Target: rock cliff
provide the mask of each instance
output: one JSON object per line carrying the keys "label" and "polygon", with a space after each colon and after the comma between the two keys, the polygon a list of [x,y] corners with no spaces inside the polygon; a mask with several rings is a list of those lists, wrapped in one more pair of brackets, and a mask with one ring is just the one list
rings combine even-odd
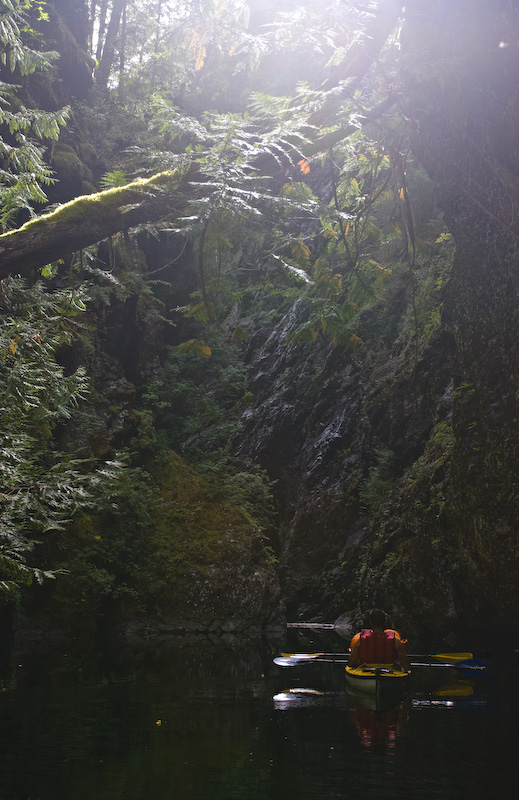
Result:
{"label": "rock cliff", "polygon": [[517,520],[518,494],[519,309],[518,232],[515,209],[518,198],[518,71],[519,10],[510,2],[406,2],[402,42],[401,72],[405,112],[412,126],[414,151],[441,190],[444,216],[455,243],[455,255],[436,294],[439,325],[415,353],[403,329],[410,296],[396,284],[385,302],[363,314],[363,344],[350,354],[329,346],[290,345],[289,334],[303,308],[296,306],[251,362],[251,387],[258,404],[247,416],[245,448],[277,479],[277,499],[284,526],[280,555],[290,615],[303,618],[332,616],[348,609],[354,614],[376,603],[392,609],[412,633],[425,629],[440,640],[451,631],[464,631],[475,640],[484,640],[489,630],[517,626],[519,547]]}

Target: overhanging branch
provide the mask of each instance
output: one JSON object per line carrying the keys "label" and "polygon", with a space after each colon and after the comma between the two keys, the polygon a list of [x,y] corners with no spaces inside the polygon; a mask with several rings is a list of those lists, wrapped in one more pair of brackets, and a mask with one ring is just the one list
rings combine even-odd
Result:
{"label": "overhanging branch", "polygon": [[119,231],[147,222],[155,222],[179,206],[179,190],[187,188],[187,177],[177,172],[169,171],[124,186],[76,198],[53,211],[28,222],[20,228],[0,236],[0,280],[12,274],[30,275],[33,270],[64,257],[71,253],[93,244]]}

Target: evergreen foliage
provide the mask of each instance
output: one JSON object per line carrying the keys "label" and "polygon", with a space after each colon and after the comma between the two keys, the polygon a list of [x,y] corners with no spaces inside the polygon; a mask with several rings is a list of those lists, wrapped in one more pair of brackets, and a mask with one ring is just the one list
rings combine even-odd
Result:
{"label": "evergreen foliage", "polygon": [[0,284],[0,421],[2,445],[0,464],[1,487],[0,498],[0,586],[9,592],[20,582],[30,581],[34,574],[39,579],[52,573],[28,565],[28,555],[40,537],[52,531],[63,529],[79,508],[92,506],[94,485],[101,485],[101,472],[90,476],[82,463],[57,449],[55,435],[57,426],[70,418],[88,391],[88,380],[82,367],[67,376],[55,357],[59,348],[70,345],[77,332],[75,319],[84,307],[81,291],[48,292],[40,282],[29,289],[22,282],[13,279]]}
{"label": "evergreen foliage", "polygon": [[[69,115],[69,108],[64,108],[57,112],[48,112],[24,106],[18,99],[18,86],[14,83],[0,82],[0,228],[4,230],[14,224],[21,210],[32,216],[34,203],[45,203],[46,197],[43,186],[53,183],[52,171],[45,161],[45,140],[56,140]],[[26,45],[22,39],[22,32],[27,35],[27,12],[33,5],[33,0],[0,0],[0,31],[1,61],[13,73],[17,73],[21,78],[38,70],[47,69],[60,56],[56,51],[41,52]],[[40,15],[44,14],[41,3],[34,3],[40,10]]]}

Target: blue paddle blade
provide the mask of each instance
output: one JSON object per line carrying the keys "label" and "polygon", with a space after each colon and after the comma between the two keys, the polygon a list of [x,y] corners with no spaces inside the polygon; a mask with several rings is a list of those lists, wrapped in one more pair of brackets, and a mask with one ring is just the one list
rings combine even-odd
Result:
{"label": "blue paddle blade", "polygon": [[493,674],[493,665],[488,661],[484,659],[466,659],[453,665],[457,671],[463,674],[469,675],[472,677],[481,675],[482,676],[488,676]]}

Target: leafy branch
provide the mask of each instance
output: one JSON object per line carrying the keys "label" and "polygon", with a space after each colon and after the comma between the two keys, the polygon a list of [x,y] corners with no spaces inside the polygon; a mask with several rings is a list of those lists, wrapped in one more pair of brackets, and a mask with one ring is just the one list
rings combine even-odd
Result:
{"label": "leafy branch", "polygon": [[[45,162],[45,140],[56,140],[70,113],[68,107],[55,112],[48,112],[27,108],[17,100],[18,85],[0,82],[0,229],[4,230],[13,225],[22,209],[33,217],[33,203],[46,203],[46,196],[42,186],[53,184],[52,171]],[[33,4],[31,0],[2,0],[3,9],[0,13],[0,42],[2,49],[0,60],[13,73],[16,69],[23,77],[37,70],[49,68],[59,55],[55,51],[38,52],[22,42],[22,32],[26,26],[26,14]],[[7,136],[2,135],[2,128],[7,132]]]}
{"label": "leafy branch", "polygon": [[70,345],[79,332],[78,317],[85,307],[86,296],[80,290],[48,292],[41,283],[28,289],[19,278],[0,282],[0,467],[0,587],[11,592],[21,582],[30,582],[35,576],[38,580],[50,574],[29,562],[30,554],[41,536],[62,529],[79,510],[96,507],[100,496],[108,487],[107,473],[116,476],[119,468],[116,464],[102,466],[96,471],[93,466],[58,451],[54,437],[56,426],[71,417],[87,395],[89,383],[83,368],[67,375],[57,360],[58,349]]}

